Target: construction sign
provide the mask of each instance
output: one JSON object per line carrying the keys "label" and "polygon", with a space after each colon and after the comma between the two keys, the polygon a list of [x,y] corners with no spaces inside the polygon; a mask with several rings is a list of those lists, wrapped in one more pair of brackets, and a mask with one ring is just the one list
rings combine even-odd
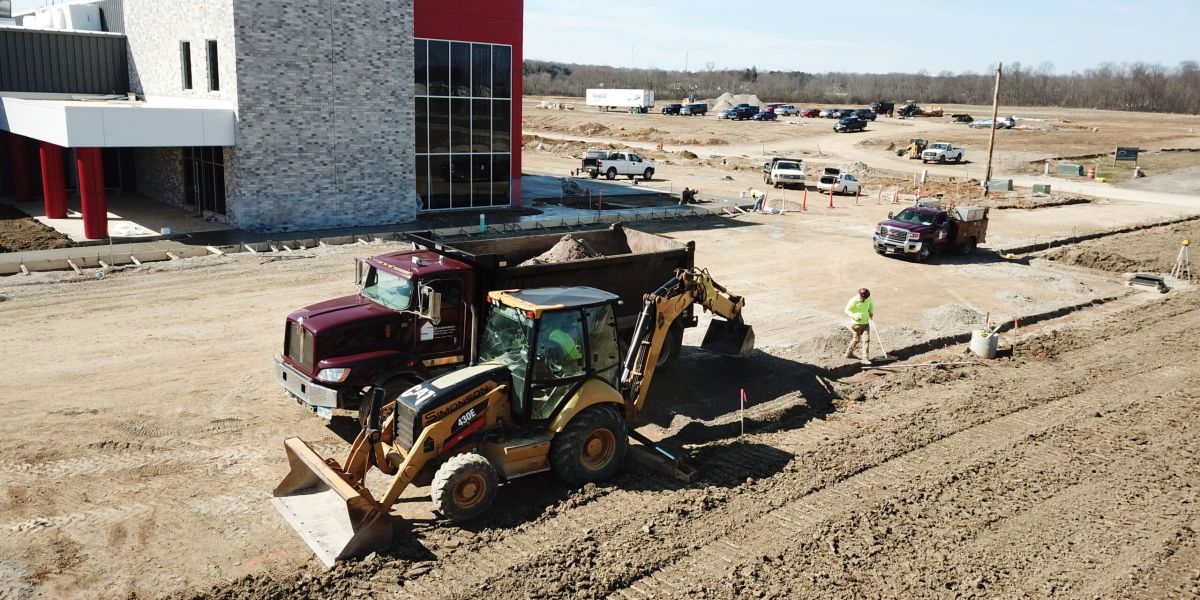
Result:
{"label": "construction sign", "polygon": [[1135,147],[1117,147],[1115,154],[1115,161],[1132,161],[1136,162],[1138,159],[1139,148]]}

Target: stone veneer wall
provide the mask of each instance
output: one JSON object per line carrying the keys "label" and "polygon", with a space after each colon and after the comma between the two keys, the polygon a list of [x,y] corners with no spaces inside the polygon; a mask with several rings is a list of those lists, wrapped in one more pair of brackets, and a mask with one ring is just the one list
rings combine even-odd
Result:
{"label": "stone veneer wall", "polygon": [[236,192],[228,198],[231,220],[241,228],[252,230],[290,230],[390,224],[415,220],[418,205],[415,190],[413,48],[413,0],[234,0],[237,58],[239,123],[233,160],[226,168],[227,179],[236,182]]}
{"label": "stone veneer wall", "polygon": [[[129,51],[130,88],[143,95],[237,100],[233,0],[123,0],[123,16]],[[206,51],[206,40],[217,40],[220,91],[208,92],[208,70]],[[192,90],[183,90],[180,48],[180,41],[191,41]]]}
{"label": "stone veneer wall", "polygon": [[136,148],[134,154],[137,189],[144,196],[169,205],[195,210],[195,207],[186,205],[184,201],[183,182],[182,148]]}

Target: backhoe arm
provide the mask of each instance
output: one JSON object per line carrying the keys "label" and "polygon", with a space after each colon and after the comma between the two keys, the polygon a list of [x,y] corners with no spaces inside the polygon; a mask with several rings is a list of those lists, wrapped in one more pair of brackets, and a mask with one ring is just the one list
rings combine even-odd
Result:
{"label": "backhoe arm", "polygon": [[695,303],[726,321],[712,321],[701,349],[725,355],[745,357],[753,347],[753,333],[750,327],[743,324],[741,315],[744,302],[742,297],[733,295],[713,280],[706,270],[692,268],[677,270],[674,277],[653,293],[647,294],[623,366],[621,388],[625,398],[626,419],[631,422],[640,412],[644,405],[657,363],[670,328],[676,319]]}

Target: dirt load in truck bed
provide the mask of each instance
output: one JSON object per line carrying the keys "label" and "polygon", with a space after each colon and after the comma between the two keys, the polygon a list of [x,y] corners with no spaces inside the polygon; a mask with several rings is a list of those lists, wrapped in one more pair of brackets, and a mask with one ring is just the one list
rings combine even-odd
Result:
{"label": "dirt load in truck bed", "polygon": [[602,257],[604,255],[597,251],[586,239],[578,239],[567,233],[552,248],[537,256],[522,262],[519,266],[562,263],[581,259]]}

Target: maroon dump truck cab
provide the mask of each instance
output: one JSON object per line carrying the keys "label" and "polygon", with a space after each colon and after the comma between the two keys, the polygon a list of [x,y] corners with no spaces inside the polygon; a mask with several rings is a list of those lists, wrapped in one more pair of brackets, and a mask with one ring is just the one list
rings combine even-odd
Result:
{"label": "maroon dump truck cab", "polygon": [[[355,406],[368,386],[386,385],[397,393],[448,368],[459,366],[467,362],[475,326],[467,299],[478,294],[476,273],[469,265],[430,251],[388,253],[365,260],[366,271],[360,294],[341,297],[299,309],[288,316],[282,355],[276,356],[276,378],[283,387],[301,402],[327,417],[333,408]],[[418,315],[418,290],[425,285],[441,295],[440,318],[437,323]]]}
{"label": "maroon dump truck cab", "polygon": [[925,261],[936,251],[952,251],[964,256],[972,253],[977,246],[985,242],[988,223],[988,209],[981,207],[960,207],[950,212],[936,207],[912,206],[878,224],[873,236],[873,245],[876,252],[882,255],[894,254],[912,257],[919,261]]}
{"label": "maroon dump truck cab", "polygon": [[[321,302],[293,312],[287,317],[282,350],[275,358],[276,381],[300,403],[328,418],[334,408],[354,408],[372,385],[386,386],[390,398],[424,380],[471,362],[477,345],[480,324],[486,321],[486,292],[501,289],[587,285],[617,294],[622,300],[616,319],[622,332],[631,331],[644,296],[672,277],[676,269],[694,266],[694,245],[616,225],[607,229],[577,232],[570,235],[587,241],[604,256],[554,264],[521,264],[555,246],[563,234],[550,234],[446,243],[421,235],[406,235],[414,250],[388,253],[363,260],[359,270],[359,293]],[[697,323],[690,311],[677,321],[663,358],[667,361],[678,356],[683,329]],[[422,317],[422,291],[437,293],[437,319]]]}

